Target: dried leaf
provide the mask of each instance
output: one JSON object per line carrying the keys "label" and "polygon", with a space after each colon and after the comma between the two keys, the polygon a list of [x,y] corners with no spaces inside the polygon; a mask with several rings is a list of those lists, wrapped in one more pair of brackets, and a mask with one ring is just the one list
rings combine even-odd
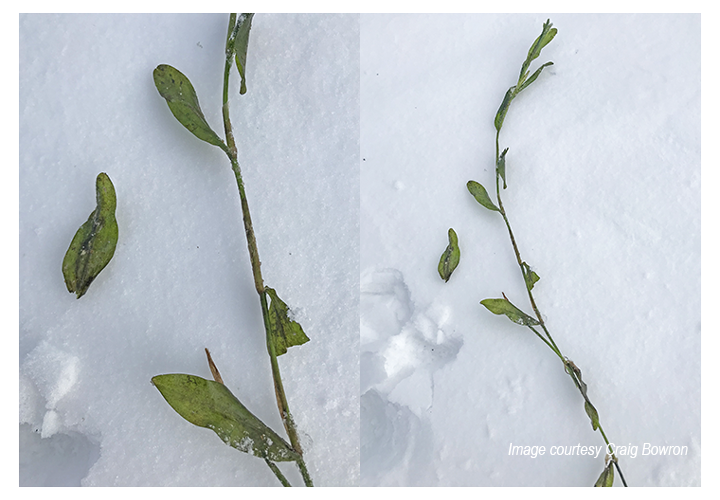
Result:
{"label": "dried leaf", "polygon": [[116,203],[116,195],[114,187],[109,177],[104,173],[100,173],[96,179],[96,194],[97,206],[88,219],[79,229],[72,240],[63,260],[62,269],[66,286],[69,292],[75,292],[78,299],[85,294],[92,282],[107,265],[113,257],[118,239],[118,225],[115,217]]}
{"label": "dried leaf", "polygon": [[209,367],[214,380],[219,383],[224,385],[224,382],[214,362],[208,349],[205,347],[205,351]]}
{"label": "dried leaf", "polygon": [[574,373],[573,379],[577,387],[587,402],[588,398],[587,393],[587,384],[582,380],[581,371],[572,361],[566,358],[565,364],[565,368],[566,372],[570,374],[572,370],[573,375]]}

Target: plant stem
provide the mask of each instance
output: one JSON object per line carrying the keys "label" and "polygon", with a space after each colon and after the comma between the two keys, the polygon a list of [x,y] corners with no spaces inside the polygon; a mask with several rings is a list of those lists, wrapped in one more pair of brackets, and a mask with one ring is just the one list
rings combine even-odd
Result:
{"label": "plant stem", "polygon": [[[581,388],[581,383],[573,369],[568,369],[568,364],[569,360],[563,355],[546,327],[542,316],[536,304],[531,288],[528,284],[528,276],[521,257],[517,243],[503,205],[500,193],[500,174],[497,167],[500,158],[499,147],[499,138],[500,130],[497,130],[495,143],[496,147],[496,191],[499,211],[502,216],[508,231],[513,249],[524,280],[530,302],[539,324],[546,336],[543,335],[530,325],[528,326],[540,339],[544,341],[563,362],[566,371],[570,376],[586,401],[592,405],[586,393]],[[627,487],[627,484],[614,454],[614,451],[602,427],[598,420],[597,427],[599,429],[608,449],[613,457],[614,464],[618,471],[624,486]]]}
{"label": "plant stem", "polygon": [[291,485],[276,465],[267,458],[264,459],[270,469],[271,469],[283,486],[287,487],[291,487]]}
{"label": "plant stem", "polygon": [[[237,14],[230,14],[228,33],[226,41],[226,56],[223,79],[223,103],[222,110],[224,127],[226,139],[226,147],[225,151],[230,161],[236,180],[241,201],[241,205],[244,227],[256,291],[259,295],[266,337],[267,348],[270,359],[276,397],[278,407],[281,418],[293,448],[301,457],[297,463],[303,477],[306,486],[313,486],[312,482],[304,462],[295,424],[290,412],[272,339],[267,299],[261,272],[261,265],[250,214],[249,207],[237,155],[237,150],[232,131],[229,110],[229,77],[234,54],[234,40],[237,32],[236,27]],[[280,473],[278,468],[266,459],[273,472]]]}

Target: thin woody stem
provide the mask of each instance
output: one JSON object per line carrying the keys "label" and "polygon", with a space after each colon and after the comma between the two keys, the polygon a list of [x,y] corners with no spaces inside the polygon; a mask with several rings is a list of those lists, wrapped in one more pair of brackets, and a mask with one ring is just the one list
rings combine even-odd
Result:
{"label": "thin woody stem", "polygon": [[[243,180],[237,156],[237,150],[232,131],[229,110],[229,75],[232,65],[234,53],[234,39],[237,33],[237,14],[230,14],[226,47],[226,55],[223,79],[223,104],[222,109],[223,121],[227,145],[223,148],[230,160],[236,180],[241,201],[244,228],[250,257],[255,288],[259,296],[266,336],[267,349],[270,359],[275,392],[279,413],[293,448],[301,457],[297,463],[307,487],[313,485],[302,456],[302,451],[294,422],[289,407],[285,393],[274,347],[272,340],[269,313],[265,288],[261,272],[261,264]],[[274,473],[277,468],[270,462],[266,460]]]}

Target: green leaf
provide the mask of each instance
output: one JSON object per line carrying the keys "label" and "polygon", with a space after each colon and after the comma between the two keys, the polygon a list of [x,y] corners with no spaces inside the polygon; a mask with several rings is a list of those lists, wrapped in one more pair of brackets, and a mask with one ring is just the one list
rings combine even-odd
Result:
{"label": "green leaf", "polygon": [[593,430],[597,430],[599,423],[599,417],[597,411],[591,403],[587,399],[585,402],[585,410],[590,418],[592,424]]}
{"label": "green leaf", "polygon": [[557,33],[557,28],[552,28],[552,24],[549,19],[544,23],[542,33],[534,42],[528,52],[526,61],[529,63],[540,55],[542,49],[550,43]]}
{"label": "green leaf", "polygon": [[531,326],[538,325],[539,322],[522,311],[515,306],[507,299],[486,299],[480,302],[483,305],[491,312],[497,315],[505,315],[512,321],[523,326]]}
{"label": "green leaf", "polygon": [[566,358],[565,361],[565,369],[568,374],[571,374],[571,377],[586,401],[590,400],[587,395],[587,384],[582,380],[581,371],[572,361]]}
{"label": "green leaf", "polygon": [[505,168],[506,164],[505,159],[506,154],[509,148],[506,148],[501,154],[498,160],[497,165],[497,171],[503,181],[503,189],[507,189],[505,173]]}
{"label": "green leaf", "polygon": [[116,205],[116,195],[114,187],[110,179],[106,173],[100,173],[96,179],[96,194],[97,206],[88,219],[79,229],[72,240],[63,260],[62,269],[66,286],[69,292],[75,292],[78,299],[85,294],[92,282],[107,265],[113,257],[118,239],[118,225],[115,217]]}
{"label": "green leaf", "polygon": [[599,477],[594,486],[597,487],[612,487],[614,479],[614,462],[611,461],[605,468]]}
{"label": "green leaf", "polygon": [[438,266],[438,270],[441,277],[446,283],[449,280],[451,275],[458,265],[460,258],[460,253],[457,234],[451,227],[448,231],[448,235],[449,243],[446,249],[442,255]]}
{"label": "green leaf", "polygon": [[528,69],[532,61],[540,55],[541,51],[554,37],[557,33],[557,29],[552,27],[549,18],[544,25],[540,36],[534,42],[530,48],[527,57],[522,66],[517,85],[512,87],[507,91],[501,104],[496,114],[494,124],[497,131],[500,131],[512,100],[522,91],[535,81],[543,69],[548,66],[554,64],[551,62],[545,63],[528,79]]}
{"label": "green leaf", "polygon": [[183,74],[172,66],[161,64],[153,72],[154,82],[161,96],[165,98],[171,111],[178,121],[199,139],[226,150],[225,144],[211,128],[204,117],[195,91],[189,79]]}
{"label": "green leaf", "polygon": [[[528,52],[525,62],[523,63],[518,83],[521,87],[527,76],[527,71],[531,63],[534,59],[538,58],[543,48],[550,43],[557,33],[557,29],[552,27],[552,22],[551,24],[549,18],[544,25],[540,36],[533,43]],[[539,71],[535,73],[539,75]]]}
{"label": "green leaf", "polygon": [[252,19],[255,14],[249,13],[251,14],[241,14],[237,26],[237,33],[234,46],[236,64],[241,78],[241,84],[240,95],[245,94],[247,92],[245,75],[248,45]]}
{"label": "green leaf", "polygon": [[274,461],[297,461],[301,456],[282,438],[255,416],[222,384],[191,375],[183,374],[167,374],[153,377],[152,382],[173,409],[181,416],[194,425],[211,429],[229,446],[252,455]]}
{"label": "green leaf", "polygon": [[492,201],[489,196],[485,188],[480,184],[475,181],[470,180],[472,181],[468,181],[467,186],[468,191],[473,195],[477,202],[486,208],[495,211],[499,211],[499,210]]}
{"label": "green leaf", "polygon": [[522,262],[522,266],[524,278],[527,286],[528,290],[532,290],[535,284],[540,278],[530,267],[526,262]]}
{"label": "green leaf", "polygon": [[507,91],[501,104],[496,114],[494,122],[495,128],[499,132],[503,124],[506,115],[510,105],[516,94],[515,91],[516,87],[514,86]]}
{"label": "green leaf", "polygon": [[553,65],[553,62],[548,62],[544,64],[534,72],[532,76],[525,81],[518,89],[518,94],[526,88],[537,79],[537,78],[543,69],[548,66]]}
{"label": "green leaf", "polygon": [[274,289],[266,287],[265,291],[272,299],[269,309],[269,319],[271,330],[271,335],[276,356],[286,353],[288,348],[293,346],[302,345],[310,340],[305,334],[300,324],[288,318],[289,309],[287,305],[278,297]]}

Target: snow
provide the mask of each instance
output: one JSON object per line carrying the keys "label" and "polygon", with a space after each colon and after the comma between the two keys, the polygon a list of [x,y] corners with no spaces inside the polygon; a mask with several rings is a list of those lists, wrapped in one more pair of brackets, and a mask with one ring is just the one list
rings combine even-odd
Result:
{"label": "snow", "polygon": [[[619,445],[640,445],[638,457],[620,457],[623,471],[630,485],[700,485],[700,18],[696,15],[378,15],[361,17],[361,255],[361,485],[414,486],[585,486],[593,484],[602,470],[602,458],[550,455],[550,446],[603,445],[584,412],[582,399],[555,355],[530,331],[488,311],[478,302],[505,294],[518,308],[531,311],[502,217],[481,207],[465,190],[468,179],[482,183],[494,195],[494,116],[507,88],[514,84],[530,45],[549,16],[559,33],[532,67],[552,59],[555,63],[512,103],[500,137],[500,149],[507,147],[507,189],[501,194],[523,257],[540,277],[533,294],[561,351],[579,366],[608,438]],[[436,271],[451,226],[458,234],[462,260],[447,284]],[[687,456],[641,456],[645,444],[689,446]],[[546,446],[545,456],[509,456],[510,445]]]}
{"label": "snow", "polygon": [[[207,346],[227,386],[258,418],[284,435],[276,406],[259,305],[252,278],[236,183],[228,160],[220,150],[196,139],[177,122],[153,85],[152,71],[159,63],[172,64],[192,80],[208,123],[221,133],[221,101],[227,15],[21,15],[20,20],[20,414],[21,451],[20,485],[59,485],[56,462],[74,462],[78,466],[64,473],[62,484],[93,486],[279,485],[263,461],[224,445],[212,431],[192,426],[172,410],[149,380],[162,373],[188,373],[211,379],[203,349]],[[248,94],[240,97],[237,71],[232,78],[231,113],[265,280],[289,306],[311,340],[278,358],[285,388],[314,482],[324,486],[353,484],[359,477],[358,334],[358,193],[357,96],[359,91],[358,20],[355,16],[261,15],[253,22],[248,59]],[[107,172],[117,189],[119,241],[114,258],[79,301],[65,289],[60,264],[73,235],[95,206],[94,182],[98,172]],[[279,464],[292,483],[303,484],[294,464]]]}
{"label": "snow", "polygon": [[[556,356],[528,330],[488,311],[478,302],[503,294],[528,313],[524,286],[501,216],[478,205],[464,187],[469,179],[482,183],[494,198],[494,115],[506,90],[514,84],[529,46],[549,16],[559,33],[533,66],[555,61],[510,107],[499,142],[507,148],[507,189],[501,194],[523,258],[541,278],[533,292],[557,345],[580,369],[609,440],[640,452],[619,460],[630,486],[700,485],[700,15],[294,15],[257,14],[250,36],[246,95],[238,96],[239,76],[232,76],[231,114],[266,284],[276,289],[312,341],[278,358],[290,406],[299,428],[309,470],[317,486],[588,486],[601,474],[602,457],[550,455],[550,447],[600,446],[577,391]],[[195,427],[175,414],[149,380],[160,373],[186,373],[211,378],[203,349],[207,346],[227,386],[252,412],[282,436],[234,179],[226,156],[179,126],[153,85],[152,69],[170,63],[191,79],[209,124],[219,133],[226,15],[71,15],[20,15],[19,378],[20,485],[109,486],[279,486],[263,461],[223,444],[212,431]],[[119,242],[114,258],[79,301],[64,288],[60,264],[73,235],[95,206],[94,180],[99,171],[110,175],[118,195]],[[451,226],[457,231],[462,257],[448,284],[436,270]],[[687,455],[642,455],[643,444],[687,447]],[[509,456],[510,446],[546,447],[545,455]],[[303,484],[295,466],[278,464],[294,485]]]}

